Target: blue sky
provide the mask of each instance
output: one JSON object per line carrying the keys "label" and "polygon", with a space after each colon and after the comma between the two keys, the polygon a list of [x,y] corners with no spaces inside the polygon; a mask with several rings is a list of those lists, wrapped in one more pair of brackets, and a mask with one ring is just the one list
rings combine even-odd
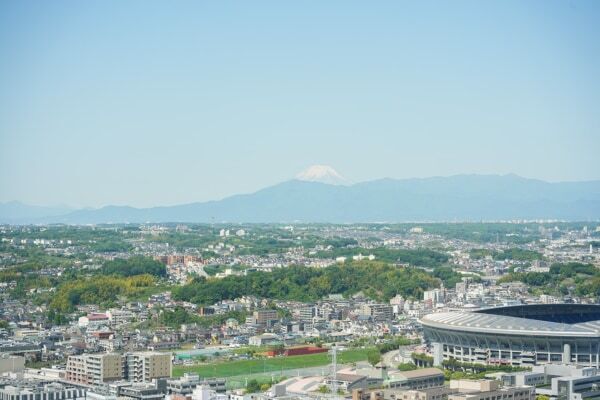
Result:
{"label": "blue sky", "polygon": [[162,205],[217,199],[234,193],[249,192],[290,178],[310,164],[329,164],[353,182],[388,177],[402,178],[473,173],[512,173],[551,181],[600,179],[600,1],[416,1],[364,2],[342,1],[263,2],[193,1],[0,1],[0,201],[19,200],[34,204],[69,204],[77,206],[124,204],[139,206]]}

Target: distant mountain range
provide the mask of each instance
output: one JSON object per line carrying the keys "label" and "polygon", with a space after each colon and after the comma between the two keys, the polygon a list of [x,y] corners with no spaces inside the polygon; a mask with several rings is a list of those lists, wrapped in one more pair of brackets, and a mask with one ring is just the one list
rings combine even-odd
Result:
{"label": "distant mountain range", "polygon": [[0,204],[0,222],[17,224],[34,223],[96,224],[101,223],[190,222],[333,222],[341,223],[364,222],[445,221],[464,221],[534,219],[600,220],[600,181],[550,183],[533,179],[528,179],[512,175],[463,175],[417,179],[383,179],[347,185],[337,185],[311,181],[291,180],[249,194],[235,195],[221,200],[162,207],[136,208],[125,206],[107,206],[102,208],[72,210],[61,208],[34,207],[15,202]]}
{"label": "distant mountain range", "polygon": [[12,202],[0,203],[0,223],[26,223],[35,221],[41,219],[62,216],[75,210],[66,206],[50,207],[29,205],[16,201],[10,201]]}

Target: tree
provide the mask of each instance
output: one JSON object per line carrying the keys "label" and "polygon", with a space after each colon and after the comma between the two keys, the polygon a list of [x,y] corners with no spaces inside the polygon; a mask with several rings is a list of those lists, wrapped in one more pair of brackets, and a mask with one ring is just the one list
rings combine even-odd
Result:
{"label": "tree", "polygon": [[367,353],[367,359],[369,363],[373,366],[374,366],[380,362],[381,360],[381,355],[379,351],[375,349],[371,350],[370,349]]}
{"label": "tree", "polygon": [[246,393],[256,393],[260,391],[261,389],[259,382],[255,379],[252,379],[247,383],[246,388]]}
{"label": "tree", "polygon": [[328,386],[324,385],[320,385],[322,386],[319,386],[318,391],[320,393],[327,394],[325,393],[330,393],[331,391]]}

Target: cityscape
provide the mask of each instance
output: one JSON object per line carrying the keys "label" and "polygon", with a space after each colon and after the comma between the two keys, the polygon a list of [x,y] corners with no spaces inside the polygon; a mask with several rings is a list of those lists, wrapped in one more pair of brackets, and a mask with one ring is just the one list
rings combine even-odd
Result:
{"label": "cityscape", "polygon": [[0,400],[600,400],[600,0],[429,0],[327,1],[1,0],[0,9]]}
{"label": "cityscape", "polygon": [[464,399],[491,397],[529,399],[539,396],[564,399],[563,386],[569,387],[570,398],[590,398],[600,393],[600,222],[516,221],[491,223],[361,224],[125,224],[86,226],[52,225],[3,225],[1,231],[1,347],[2,396],[33,395],[45,398],[178,398],[207,399],[228,397],[241,399],[358,397]]}

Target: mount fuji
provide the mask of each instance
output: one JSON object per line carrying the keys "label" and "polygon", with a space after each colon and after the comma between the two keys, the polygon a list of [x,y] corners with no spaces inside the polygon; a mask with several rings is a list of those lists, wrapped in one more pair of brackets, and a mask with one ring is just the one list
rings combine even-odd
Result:
{"label": "mount fuji", "polygon": [[332,167],[327,165],[313,165],[304,170],[296,175],[296,179],[303,181],[312,182],[318,182],[333,185],[349,185],[350,181],[345,178],[340,174]]}

